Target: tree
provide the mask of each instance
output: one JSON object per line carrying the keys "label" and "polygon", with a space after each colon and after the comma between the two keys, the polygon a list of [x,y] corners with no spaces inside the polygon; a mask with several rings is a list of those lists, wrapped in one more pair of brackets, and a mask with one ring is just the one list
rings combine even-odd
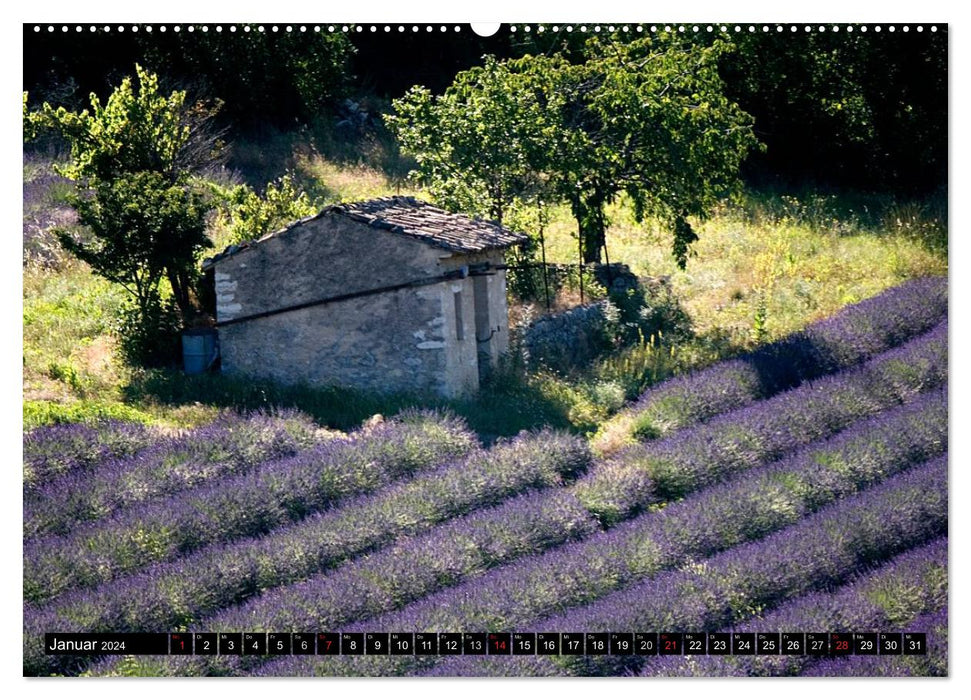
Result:
{"label": "tree", "polygon": [[638,222],[648,214],[666,222],[673,235],[672,251],[680,267],[684,268],[690,247],[697,237],[688,218],[704,219],[719,199],[731,194],[740,183],[738,175],[741,162],[757,142],[752,132],[753,119],[724,96],[724,87],[717,71],[718,57],[730,46],[720,41],[706,47],[686,41],[671,33],[624,42],[593,37],[585,45],[585,62],[569,66],[557,87],[563,96],[558,122],[570,138],[562,139],[552,168],[561,197],[569,202],[577,223],[587,262],[599,261],[606,243],[607,207],[622,191],[630,197]]}
{"label": "tree", "polygon": [[261,131],[269,125],[291,129],[295,122],[312,123],[333,108],[344,91],[350,63],[354,50],[347,32],[283,32],[257,31],[255,27],[240,26],[237,32],[188,32],[137,36],[146,64],[158,71],[199,88],[206,94],[220,98],[226,105],[219,116],[244,129]]}
{"label": "tree", "polygon": [[203,249],[212,246],[205,233],[206,201],[193,184],[190,171],[207,155],[198,145],[213,144],[206,137],[205,122],[212,112],[203,107],[186,108],[184,91],[165,96],[159,92],[157,77],[136,66],[137,87],[126,77],[104,104],[92,93],[90,111],[74,112],[45,103],[37,112],[25,112],[25,135],[51,129],[65,138],[71,149],[70,162],[57,170],[78,184],[72,203],[89,234],[81,238],[61,230],[57,236],[66,249],[89,264],[96,273],[124,287],[133,296],[141,329],[148,333],[162,301],[161,279],[167,280],[183,321],[193,314],[191,291],[196,274],[196,260]]}
{"label": "tree", "polygon": [[697,237],[688,218],[704,219],[717,201],[738,187],[738,169],[747,152],[757,145],[750,117],[726,97],[716,68],[719,55],[730,48],[723,41],[702,47],[670,34],[627,41],[592,38],[585,43],[582,62],[571,63],[561,56],[530,56],[503,62],[487,57],[484,67],[460,73],[451,87],[439,98],[418,87],[395,104],[397,115],[389,119],[405,150],[417,157],[419,177],[443,203],[475,207],[477,202],[487,202],[493,219],[526,190],[567,202],[577,222],[585,262],[599,261],[606,244],[607,206],[623,192],[631,198],[638,221],[650,214],[667,223],[673,234],[673,252],[680,266],[685,266],[691,244]]}
{"label": "tree", "polygon": [[948,40],[947,31],[906,33],[818,32],[779,35],[775,32],[740,33],[731,38],[737,49],[721,61],[729,95],[758,119],[759,136],[767,144],[765,154],[746,164],[749,175],[799,185],[812,184],[873,190],[908,190],[915,194],[925,194],[947,184]]}
{"label": "tree", "polygon": [[233,244],[254,240],[280,229],[296,220],[316,214],[322,207],[304,191],[298,191],[296,182],[289,172],[275,181],[267,183],[262,196],[245,184],[223,188],[215,183],[208,183],[217,201],[217,222],[227,228],[229,233],[228,243]]}
{"label": "tree", "polygon": [[531,59],[501,61],[486,55],[483,65],[459,73],[450,87],[440,96],[434,96],[424,87],[416,86],[392,103],[396,114],[385,116],[385,121],[405,152],[414,156],[417,162],[416,177],[445,208],[488,217],[501,224],[515,202],[536,196],[543,189],[542,163],[549,149],[547,116],[530,85],[535,74]]}
{"label": "tree", "polygon": [[169,183],[161,174],[149,171],[121,174],[110,180],[98,180],[90,192],[75,199],[74,203],[80,223],[90,230],[91,240],[81,241],[63,231],[58,236],[63,246],[104,278],[121,286],[133,296],[139,308],[145,310],[157,301],[160,281],[167,276],[172,286],[175,300],[187,299],[189,290],[184,281],[194,272],[197,256],[207,244],[205,216],[207,207],[200,193]]}

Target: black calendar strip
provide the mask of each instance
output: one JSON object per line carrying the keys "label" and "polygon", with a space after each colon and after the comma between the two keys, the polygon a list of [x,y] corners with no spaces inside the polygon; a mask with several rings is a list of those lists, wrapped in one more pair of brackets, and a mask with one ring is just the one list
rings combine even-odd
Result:
{"label": "black calendar strip", "polygon": [[243,633],[159,633],[115,634],[45,633],[45,652],[50,655],[356,655],[380,656],[446,655],[489,656],[543,655],[806,655],[829,657],[851,655],[923,655],[927,653],[926,632],[795,633],[762,632],[752,633],[543,632],[491,633],[415,633],[409,632],[281,633],[247,632]]}

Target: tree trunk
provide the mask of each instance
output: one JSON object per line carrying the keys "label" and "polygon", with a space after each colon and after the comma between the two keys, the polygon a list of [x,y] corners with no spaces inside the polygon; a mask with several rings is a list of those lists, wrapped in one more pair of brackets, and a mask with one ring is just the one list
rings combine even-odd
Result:
{"label": "tree trunk", "polygon": [[586,264],[602,262],[601,256],[601,252],[603,245],[603,237],[601,233],[595,230],[586,229],[582,234],[584,238],[583,249],[583,262]]}
{"label": "tree trunk", "polygon": [[187,323],[194,314],[194,309],[191,302],[190,293],[190,284],[188,272],[184,270],[179,270],[169,269],[166,273],[173,291],[173,295],[180,312],[183,323]]}
{"label": "tree trunk", "polygon": [[582,241],[583,263],[601,263],[601,252],[605,245],[605,239],[606,217],[603,209],[604,205],[602,197],[594,195],[584,198],[578,195],[571,202],[571,207],[578,224],[578,234]]}

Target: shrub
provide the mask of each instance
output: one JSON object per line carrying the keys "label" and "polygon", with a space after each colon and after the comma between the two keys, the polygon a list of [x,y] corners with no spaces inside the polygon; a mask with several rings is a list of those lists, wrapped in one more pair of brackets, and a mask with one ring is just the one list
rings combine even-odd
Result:
{"label": "shrub", "polygon": [[181,322],[178,310],[171,299],[163,300],[157,294],[150,297],[142,307],[132,302],[122,308],[117,324],[121,353],[129,364],[146,367],[163,367],[177,365],[181,358]]}

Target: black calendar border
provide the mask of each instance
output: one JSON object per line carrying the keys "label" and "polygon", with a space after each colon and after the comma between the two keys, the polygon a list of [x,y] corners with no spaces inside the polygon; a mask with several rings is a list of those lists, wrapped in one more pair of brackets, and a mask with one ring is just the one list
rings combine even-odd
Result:
{"label": "black calendar border", "polygon": [[824,632],[475,632],[446,633],[372,632],[249,632],[99,633],[45,633],[44,649],[48,655],[249,655],[269,656],[290,655],[434,656],[460,655],[479,656],[566,655],[677,656],[708,655],[797,655],[827,657],[859,655],[890,656],[927,654],[927,633],[914,631]]}

